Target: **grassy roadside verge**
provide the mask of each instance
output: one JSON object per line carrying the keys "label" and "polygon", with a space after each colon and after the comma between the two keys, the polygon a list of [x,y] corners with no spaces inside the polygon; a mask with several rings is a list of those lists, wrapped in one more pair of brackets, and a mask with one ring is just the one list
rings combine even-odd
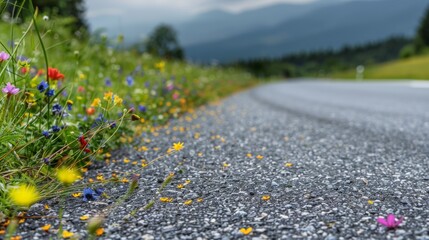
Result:
{"label": "grassy roadside verge", "polygon": [[[393,80],[408,79],[429,80],[429,55],[421,55],[423,56],[418,56],[407,59],[398,60],[380,65],[372,66],[367,67],[365,74],[365,79],[386,79]],[[335,73],[330,76],[336,79],[356,79],[356,74],[354,69],[347,71]]]}
{"label": "grassy roadside verge", "polygon": [[[196,107],[254,85],[260,82],[248,74],[234,69],[222,69],[210,67],[200,67],[183,62],[169,61],[124,50],[122,36],[113,41],[103,37],[95,39],[84,40],[70,34],[68,27],[70,19],[50,19],[46,17],[38,16],[33,21],[18,25],[14,19],[0,25],[0,109],[0,213],[10,217],[27,208],[36,201],[53,196],[66,195],[90,185],[75,184],[81,173],[93,161],[104,158],[110,150],[131,141],[132,137],[153,129],[184,113],[191,111]],[[24,197],[27,201],[19,201]]]}

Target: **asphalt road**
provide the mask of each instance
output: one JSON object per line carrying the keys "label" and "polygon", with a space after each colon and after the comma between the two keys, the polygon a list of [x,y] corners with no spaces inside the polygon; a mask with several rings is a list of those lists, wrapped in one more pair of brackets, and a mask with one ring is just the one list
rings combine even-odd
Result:
{"label": "asphalt road", "polygon": [[[429,239],[429,158],[428,153],[429,91],[428,84],[418,82],[366,83],[307,81],[289,81],[269,84],[234,95],[220,102],[203,107],[176,120],[152,133],[143,134],[132,148],[124,148],[112,153],[112,161],[107,165],[96,164],[87,172],[86,179],[101,174],[107,178],[114,172],[121,177],[130,178],[130,173],[140,173],[139,188],[126,202],[114,208],[106,219],[104,238],[109,239],[233,239],[244,237],[262,239]],[[68,198],[63,227],[79,236],[86,236],[85,222],[78,220],[83,214],[95,215],[126,193],[128,183],[119,183],[103,186],[109,198],[101,198],[95,202],[84,202],[80,199]],[[53,236],[38,229],[48,223],[58,227],[58,221],[38,219],[24,223],[20,228],[20,234],[24,237],[43,239]],[[144,168],[139,165],[142,159],[156,159],[177,140],[186,143],[183,151]],[[405,219],[396,230],[387,230],[375,220],[390,213]],[[30,210],[28,215],[55,215],[59,209],[56,199],[46,202],[52,207],[46,211],[41,203]],[[163,179],[174,172],[174,179],[166,188],[158,192]],[[243,236],[239,229],[252,227],[249,236]],[[156,201],[151,209],[141,209],[152,200]],[[160,199],[169,198],[165,203]]]}
{"label": "asphalt road", "polygon": [[316,81],[306,80],[308,81],[295,81],[269,85],[253,90],[252,93],[255,99],[273,107],[289,112],[307,116],[307,117],[361,128],[365,130],[377,132],[381,131],[385,135],[404,135],[409,139],[424,145],[429,139],[429,83],[421,81],[383,82],[338,82]]}

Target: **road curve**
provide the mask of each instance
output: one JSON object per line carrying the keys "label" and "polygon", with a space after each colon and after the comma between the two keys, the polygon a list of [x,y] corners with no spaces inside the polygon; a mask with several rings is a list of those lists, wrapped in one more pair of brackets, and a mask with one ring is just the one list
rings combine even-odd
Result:
{"label": "road curve", "polygon": [[[106,216],[104,239],[243,239],[243,228],[250,239],[429,239],[429,193],[428,116],[429,90],[424,82],[384,82],[366,83],[311,81],[289,81],[268,84],[234,95],[220,102],[205,106],[135,139],[134,147],[125,147],[112,153],[111,161],[94,163],[85,175],[85,179],[116,175],[121,179],[129,179],[133,173],[140,173],[139,186],[125,202],[117,206],[113,203],[127,193],[128,184],[122,181],[103,185],[108,198],[104,196],[93,203],[70,197],[64,213],[63,227],[83,237],[87,235],[85,224],[78,219],[85,214],[96,215],[108,206],[113,208]],[[50,234],[39,229],[46,223],[58,226],[58,220],[37,218],[21,224],[19,234],[25,239],[48,239]],[[47,211],[41,203],[33,207],[26,213],[30,216],[55,215],[58,211],[58,202],[54,199],[44,202],[51,207]],[[397,230],[389,230],[377,223],[377,218],[392,213],[405,219]],[[185,142],[185,149],[144,167],[144,160],[156,159],[178,141]],[[165,176],[173,176],[171,183],[159,190]],[[151,208],[144,208],[152,201]]]}

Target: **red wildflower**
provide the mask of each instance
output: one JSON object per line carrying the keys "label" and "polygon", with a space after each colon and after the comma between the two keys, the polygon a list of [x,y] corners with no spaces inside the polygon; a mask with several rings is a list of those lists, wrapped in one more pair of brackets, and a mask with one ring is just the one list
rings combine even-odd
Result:
{"label": "red wildflower", "polygon": [[78,140],[79,140],[80,144],[80,150],[81,148],[84,152],[89,153],[92,151],[87,147],[88,145],[88,141],[86,141],[84,136],[80,136]]}
{"label": "red wildflower", "polygon": [[88,115],[93,115],[95,112],[96,111],[94,107],[90,107],[86,109],[87,116]]}
{"label": "red wildflower", "polygon": [[43,75],[45,71],[43,70],[45,69],[40,69],[38,70],[36,75],[39,76]]}
{"label": "red wildflower", "polygon": [[48,75],[49,79],[54,80],[60,80],[64,79],[64,76],[59,70],[55,68],[50,68],[49,66],[48,71]]}
{"label": "red wildflower", "polygon": [[26,66],[22,67],[21,66],[20,70],[22,74],[24,74],[28,73],[30,68]]}

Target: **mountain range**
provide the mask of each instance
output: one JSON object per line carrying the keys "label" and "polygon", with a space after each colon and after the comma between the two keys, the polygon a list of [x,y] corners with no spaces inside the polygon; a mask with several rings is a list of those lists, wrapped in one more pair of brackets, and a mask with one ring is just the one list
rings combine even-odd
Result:
{"label": "mountain range", "polygon": [[241,59],[277,57],[296,52],[332,49],[337,49],[347,45],[354,45],[383,39],[393,35],[408,36],[413,36],[425,10],[429,5],[429,1],[425,0],[359,0],[355,1],[328,0],[302,4],[279,4],[236,14],[218,10],[202,14],[186,22],[175,26],[178,31],[180,40],[184,46],[187,57],[191,60],[197,62],[209,62],[213,60],[224,62],[229,62]]}

